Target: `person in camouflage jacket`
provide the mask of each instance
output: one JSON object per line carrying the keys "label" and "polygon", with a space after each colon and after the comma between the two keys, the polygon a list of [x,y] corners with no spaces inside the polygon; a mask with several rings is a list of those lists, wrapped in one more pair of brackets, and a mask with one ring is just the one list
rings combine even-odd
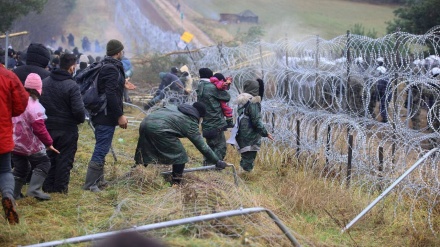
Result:
{"label": "person in camouflage jacket", "polygon": [[253,170],[254,166],[254,161],[261,145],[261,137],[267,137],[273,141],[273,137],[265,128],[261,120],[261,103],[262,93],[259,89],[259,82],[251,80],[246,80],[243,85],[244,92],[237,96],[236,102],[238,106],[237,108],[238,120],[237,118],[238,130],[236,140],[238,146],[238,150],[241,154],[241,158],[240,165],[244,170],[249,172]]}
{"label": "person in camouflage jacket", "polygon": [[188,161],[188,157],[183,145],[179,139],[184,137],[188,138],[203,155],[207,160],[216,164],[217,168],[222,169],[226,168],[226,163],[222,161],[204,141],[199,130],[199,121],[206,114],[206,109],[202,103],[197,102],[192,105],[182,104],[178,106],[170,105],[152,112],[141,123],[139,130],[139,136],[135,156],[135,160],[136,164],[141,164],[145,166],[152,163],[169,164],[173,165],[172,171],[173,183],[178,184],[180,183],[185,165]]}
{"label": "person in camouflage jacket", "polygon": [[[224,117],[220,103],[221,101],[228,102],[230,101],[230,94],[226,91],[221,91],[217,89],[215,85],[210,82],[210,77],[213,77],[213,72],[207,68],[202,68],[199,70],[200,80],[197,87],[197,101],[203,103],[206,107],[206,113],[202,123],[203,137],[205,137],[208,145],[222,161],[226,155],[226,141],[224,132],[227,128],[227,123]],[[209,165],[209,161],[204,164]]]}

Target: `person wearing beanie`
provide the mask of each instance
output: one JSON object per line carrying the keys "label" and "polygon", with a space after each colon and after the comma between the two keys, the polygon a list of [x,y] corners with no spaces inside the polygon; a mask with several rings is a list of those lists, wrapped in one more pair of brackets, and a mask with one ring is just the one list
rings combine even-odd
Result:
{"label": "person wearing beanie", "polygon": [[26,109],[29,99],[29,95],[24,88],[18,77],[12,72],[0,65],[0,83],[3,87],[0,87],[0,101],[5,103],[0,104],[0,123],[1,121],[0,130],[0,191],[2,198],[2,204],[5,214],[5,219],[11,224],[19,223],[19,217],[17,213],[15,201],[13,196],[14,192],[14,179],[11,168],[11,152],[14,147],[12,117],[16,117],[22,114]]}
{"label": "person wearing beanie", "polygon": [[[222,91],[227,90],[229,90],[230,85],[232,82],[232,77],[229,77],[225,78],[223,74],[219,73],[215,73],[210,79],[210,82],[214,84],[218,90]],[[232,128],[234,127],[233,118],[233,111],[231,107],[227,104],[227,102],[219,100],[222,111],[225,118],[226,118],[227,128]]]}
{"label": "person wearing beanie", "polygon": [[123,96],[125,85],[125,75],[122,62],[121,61],[124,54],[124,47],[120,41],[113,39],[107,42],[106,51],[107,56],[100,62],[103,66],[99,73],[97,83],[99,95],[104,95],[107,103],[104,109],[91,117],[91,121],[95,129],[95,138],[96,142],[93,154],[89,163],[85,180],[83,187],[84,190],[89,190],[93,192],[99,192],[105,186],[104,171],[105,157],[110,149],[116,126],[127,129],[128,120],[124,114],[123,107]]}
{"label": "person wearing beanie", "polygon": [[[226,155],[226,141],[224,131],[227,130],[228,125],[226,121],[221,107],[220,102],[229,102],[231,97],[226,90],[218,90],[216,86],[209,80],[213,76],[213,72],[208,68],[202,68],[199,70],[200,80],[198,83],[196,91],[197,93],[197,101],[203,103],[206,108],[206,115],[202,124],[202,131],[208,145],[222,161]],[[208,160],[204,160],[204,165],[211,165]]]}
{"label": "person wearing beanie", "polygon": [[50,193],[67,193],[70,179],[70,170],[72,169],[75,155],[77,150],[77,143],[79,135],[78,124],[84,123],[86,112],[79,88],[76,83],[71,77],[76,69],[76,56],[73,54],[62,54],[59,59],[60,61],[59,69],[53,70],[48,78],[43,80],[43,94],[40,100],[41,104],[45,107],[47,116],[46,127],[56,146],[60,153],[48,151],[48,155],[51,161],[51,165],[48,176],[43,185],[43,191]]}
{"label": "person wearing beanie", "polygon": [[40,76],[42,80],[49,76],[50,72],[47,69],[51,57],[48,49],[44,45],[36,43],[32,43],[27,47],[26,58],[26,65],[19,66],[12,71],[19,77],[19,78],[23,85],[27,77],[31,73],[35,73]]}
{"label": "person wearing beanie", "polygon": [[160,164],[172,165],[172,184],[180,184],[182,179],[185,166],[189,159],[185,150],[179,138],[185,137],[189,139],[208,161],[214,163],[218,169],[224,169],[226,165],[205,142],[199,131],[199,123],[204,115],[206,118],[206,108],[202,103],[197,102],[192,105],[187,104],[175,105],[169,105],[152,112],[141,122],[139,129],[139,136],[135,156],[135,161],[137,165]]}
{"label": "person wearing beanie", "polygon": [[38,100],[42,94],[42,82],[40,76],[34,73],[30,73],[26,79],[24,87],[30,95],[27,107],[24,113],[19,116],[12,118],[14,129],[14,134],[15,146],[12,152],[12,160],[14,164],[14,169],[13,173],[15,181],[14,196],[16,200],[22,198],[21,190],[26,181],[26,178],[32,166],[34,168],[32,174],[26,195],[42,200],[49,200],[50,196],[42,191],[43,184],[48,174],[51,164],[50,160],[45,149],[58,153],[60,152],[54,148],[52,139],[46,128],[45,121],[47,118],[45,114],[45,110]]}
{"label": "person wearing beanie", "polygon": [[114,55],[119,53],[119,52],[123,51],[124,47],[122,43],[119,41],[115,39],[111,39],[107,44],[106,49],[106,55],[109,56],[114,56]]}
{"label": "person wearing beanie", "polygon": [[267,130],[261,120],[261,98],[259,88],[259,81],[248,80],[243,83],[243,93],[239,94],[236,99],[238,119],[235,141],[230,143],[234,144],[241,155],[240,166],[243,170],[249,172],[254,169],[254,162],[261,145],[261,137],[267,137],[271,140],[273,140],[272,135]]}

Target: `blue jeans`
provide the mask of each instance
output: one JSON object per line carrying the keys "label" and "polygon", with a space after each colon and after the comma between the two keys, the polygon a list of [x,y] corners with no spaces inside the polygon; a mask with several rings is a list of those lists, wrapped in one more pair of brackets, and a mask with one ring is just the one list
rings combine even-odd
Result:
{"label": "blue jeans", "polygon": [[0,191],[2,195],[3,198],[7,196],[11,196],[12,197],[14,189],[14,178],[12,174],[11,163],[11,154],[10,152],[8,153],[0,154]]}
{"label": "blue jeans", "polygon": [[0,174],[5,173],[10,173],[12,172],[11,165],[11,152],[8,153],[0,154]]}
{"label": "blue jeans", "polygon": [[111,146],[116,126],[96,125],[94,126],[95,130],[95,136],[96,142],[93,154],[91,160],[93,162],[104,165],[105,161],[105,157],[109,151]]}

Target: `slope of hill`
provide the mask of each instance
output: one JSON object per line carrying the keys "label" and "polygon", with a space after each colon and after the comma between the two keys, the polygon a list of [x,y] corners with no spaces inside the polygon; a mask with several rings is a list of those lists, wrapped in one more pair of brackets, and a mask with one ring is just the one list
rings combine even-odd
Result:
{"label": "slope of hill", "polygon": [[[269,41],[287,37],[289,38],[300,39],[310,35],[319,35],[324,38],[330,39],[343,34],[357,23],[362,24],[366,30],[376,30],[379,36],[385,35],[386,29],[386,21],[392,20],[394,16],[393,12],[398,6],[377,5],[346,0],[283,0],[271,1],[263,0],[241,1],[226,0],[220,1],[190,0],[186,0],[182,8],[183,12],[193,10],[201,14],[205,19],[212,20],[219,20],[219,13],[232,13],[236,14],[248,9],[258,15],[260,23],[266,32],[265,39]],[[240,24],[226,25],[223,28],[234,34],[238,31],[246,28],[246,25]]]}

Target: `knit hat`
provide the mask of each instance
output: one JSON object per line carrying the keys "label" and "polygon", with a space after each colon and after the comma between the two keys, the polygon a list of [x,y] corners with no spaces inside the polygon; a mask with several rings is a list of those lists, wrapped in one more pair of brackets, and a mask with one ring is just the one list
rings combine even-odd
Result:
{"label": "knit hat", "polygon": [[124,48],[123,44],[119,41],[115,39],[111,39],[107,44],[106,49],[106,55],[109,56],[113,56],[118,53],[122,51]]}
{"label": "knit hat", "polygon": [[219,73],[216,73],[212,76],[218,79],[220,81],[226,81],[226,79],[223,74]]}
{"label": "knit hat", "polygon": [[200,78],[203,78],[208,79],[213,76],[213,72],[208,68],[202,68],[199,70],[199,74]]}
{"label": "knit hat", "polygon": [[27,77],[25,81],[24,87],[30,89],[35,89],[41,96],[42,92],[42,82],[41,78],[38,74],[34,73],[30,73]]}
{"label": "knit hat", "polygon": [[246,80],[243,85],[244,94],[245,93],[247,93],[252,95],[253,96],[259,96],[259,83],[257,81],[251,80]]}
{"label": "knit hat", "polygon": [[176,67],[172,67],[171,69],[171,73],[176,74],[180,72],[180,70]]}
{"label": "knit hat", "polygon": [[200,102],[194,102],[192,106],[198,110],[196,111],[198,111],[201,118],[203,118],[206,114],[206,109],[204,104]]}
{"label": "knit hat", "polygon": [[50,58],[50,53],[48,49],[43,45],[41,44],[33,43],[31,44],[30,44],[27,50],[26,63],[28,65],[35,65],[44,68],[49,64]]}

